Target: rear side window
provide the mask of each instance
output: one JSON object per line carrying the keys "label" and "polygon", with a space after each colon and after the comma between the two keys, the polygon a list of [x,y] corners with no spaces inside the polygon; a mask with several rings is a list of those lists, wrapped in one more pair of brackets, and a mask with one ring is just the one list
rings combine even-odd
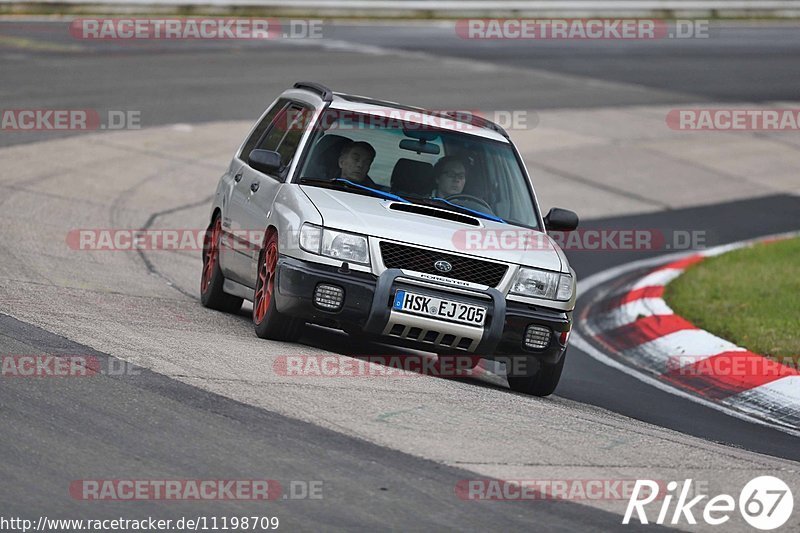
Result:
{"label": "rear side window", "polygon": [[242,149],[240,156],[242,160],[247,161],[249,155],[252,150],[256,148],[259,142],[279,114],[289,103],[289,99],[278,99],[272,107],[260,122],[247,140]]}

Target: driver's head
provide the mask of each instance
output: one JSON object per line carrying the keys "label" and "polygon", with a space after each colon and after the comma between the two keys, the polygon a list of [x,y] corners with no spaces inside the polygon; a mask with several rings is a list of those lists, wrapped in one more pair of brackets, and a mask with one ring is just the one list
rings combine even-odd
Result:
{"label": "driver's head", "polygon": [[372,162],[376,154],[375,149],[367,142],[360,141],[349,143],[342,148],[338,162],[341,172],[341,177],[347,179],[358,182],[363,181],[366,177]]}
{"label": "driver's head", "polygon": [[466,167],[462,159],[456,156],[446,156],[437,161],[434,167],[434,173],[437,193],[443,197],[451,196],[462,193],[465,185],[466,177]]}

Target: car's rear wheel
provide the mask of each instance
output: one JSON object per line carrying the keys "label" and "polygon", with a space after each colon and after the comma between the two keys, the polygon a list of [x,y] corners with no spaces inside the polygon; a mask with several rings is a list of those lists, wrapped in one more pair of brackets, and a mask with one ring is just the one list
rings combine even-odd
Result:
{"label": "car's rear wheel", "polygon": [[212,221],[204,237],[203,254],[203,269],[201,277],[201,303],[206,307],[225,312],[237,312],[241,307],[243,299],[223,292],[224,278],[219,264],[221,234],[222,236],[221,219],[217,213]]}
{"label": "car's rear wheel", "polygon": [[557,363],[546,363],[542,362],[538,364],[538,369],[528,371],[530,360],[528,359],[522,369],[513,369],[508,372],[507,379],[510,387],[513,391],[542,397],[552,394],[555,390],[560,380],[566,356],[566,351]]}
{"label": "car's rear wheel", "polygon": [[293,341],[298,338],[303,322],[298,319],[279,312],[276,307],[275,298],[275,282],[278,258],[278,233],[271,229],[266,236],[265,244],[259,255],[257,279],[253,302],[253,320],[255,331],[258,337],[267,339],[285,341]]}

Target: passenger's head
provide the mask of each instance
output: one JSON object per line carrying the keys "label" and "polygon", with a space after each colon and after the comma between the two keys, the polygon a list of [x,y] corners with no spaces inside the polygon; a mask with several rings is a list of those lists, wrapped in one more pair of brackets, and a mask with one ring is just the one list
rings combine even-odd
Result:
{"label": "passenger's head", "polygon": [[367,142],[360,141],[347,143],[342,149],[338,162],[342,178],[359,182],[364,180],[367,174],[376,154],[375,149]]}
{"label": "passenger's head", "polygon": [[466,166],[461,158],[454,156],[445,156],[438,160],[434,167],[434,173],[437,192],[439,196],[446,197],[462,193],[466,180]]}

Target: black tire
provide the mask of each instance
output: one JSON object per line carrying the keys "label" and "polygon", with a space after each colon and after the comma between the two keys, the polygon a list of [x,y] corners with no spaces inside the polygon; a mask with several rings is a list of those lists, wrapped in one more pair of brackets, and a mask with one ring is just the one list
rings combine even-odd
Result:
{"label": "black tire", "polygon": [[507,379],[511,390],[522,393],[541,397],[548,396],[554,392],[560,380],[566,357],[566,351],[557,363],[552,364],[548,363],[539,363],[538,370],[528,373],[521,373],[521,375],[507,375]]}
{"label": "black tire", "polygon": [[201,283],[200,292],[202,305],[208,308],[229,313],[236,313],[241,307],[243,299],[223,292],[224,277],[219,264],[219,244],[221,236],[221,219],[217,213],[213,219],[204,237],[203,256],[203,270],[201,274]]}
{"label": "black tire", "polygon": [[275,278],[278,254],[278,235],[276,231],[272,230],[267,233],[264,246],[259,255],[256,286],[253,301],[253,321],[256,335],[261,338],[282,341],[295,341],[299,337],[304,321],[279,312],[276,307],[274,295],[275,287]]}

